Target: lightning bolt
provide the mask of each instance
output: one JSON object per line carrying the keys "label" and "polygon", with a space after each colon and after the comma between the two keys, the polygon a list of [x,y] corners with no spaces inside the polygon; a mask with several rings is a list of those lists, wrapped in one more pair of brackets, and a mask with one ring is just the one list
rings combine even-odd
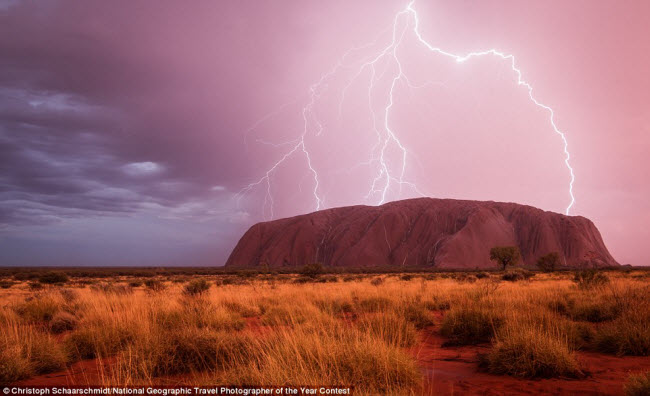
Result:
{"label": "lightning bolt", "polygon": [[[408,33],[412,33],[416,39],[427,51],[449,58],[459,64],[464,63],[475,58],[490,56],[509,63],[510,68],[517,78],[517,85],[525,88],[532,103],[547,112],[553,129],[563,140],[564,162],[570,174],[570,179],[568,192],[570,200],[565,212],[567,216],[575,202],[573,187],[575,179],[574,171],[570,164],[570,156],[566,135],[556,126],[554,109],[540,102],[533,94],[533,87],[523,79],[523,73],[517,66],[514,56],[494,49],[472,52],[462,55],[455,54],[433,45],[423,38],[419,30],[420,22],[413,0],[403,9],[396,14],[389,29],[392,31],[390,43],[376,52],[373,56],[367,57],[351,65],[345,63],[349,55],[362,49],[374,46],[376,42],[350,49],[335,66],[309,87],[309,95],[307,103],[302,108],[303,125],[301,135],[292,141],[275,144],[260,140],[259,142],[277,147],[290,145],[289,149],[270,167],[260,179],[248,185],[239,192],[238,199],[260,186],[266,187],[262,214],[266,218],[267,210],[272,220],[274,203],[271,185],[272,175],[291,157],[300,153],[304,156],[309,173],[313,176],[313,194],[316,210],[323,208],[325,200],[321,195],[319,175],[313,164],[305,138],[311,133],[315,136],[320,136],[324,131],[323,125],[319,120],[315,110],[318,99],[327,89],[327,82],[342,69],[352,69],[356,70],[342,90],[338,108],[340,118],[347,90],[366,70],[370,70],[368,85],[368,105],[371,115],[373,130],[377,139],[370,152],[370,159],[357,165],[375,166],[375,173],[365,198],[368,200],[377,195],[377,204],[385,203],[393,184],[398,187],[398,197],[402,195],[402,188],[406,186],[421,196],[425,196],[413,182],[406,179],[408,152],[391,123],[391,111],[395,103],[394,91],[399,83],[404,83],[410,88],[418,88],[435,83],[429,82],[419,86],[413,85],[404,72],[399,54],[399,48]],[[377,83],[388,73],[389,67],[385,65],[385,70],[378,75],[378,70],[383,62],[392,65],[394,70],[389,78],[390,84],[382,114],[378,116],[373,101],[373,93]],[[387,152],[391,147],[396,148],[401,154],[401,160],[397,170],[392,170],[387,161]]]}

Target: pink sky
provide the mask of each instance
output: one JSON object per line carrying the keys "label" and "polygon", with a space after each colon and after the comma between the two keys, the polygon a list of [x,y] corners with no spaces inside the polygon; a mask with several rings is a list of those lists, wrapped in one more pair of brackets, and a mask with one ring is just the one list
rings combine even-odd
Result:
{"label": "pink sky", "polygon": [[[343,68],[326,77],[307,115],[317,117],[323,132],[311,117],[304,142],[320,181],[316,192],[324,207],[380,203],[381,192],[368,194],[381,164],[369,161],[376,139],[370,103],[378,121],[380,136],[387,136],[383,123],[389,85],[397,64],[390,56],[377,61],[375,90],[368,94],[369,67],[356,76],[363,59],[378,53],[391,42],[391,21],[408,2],[268,2],[240,1],[181,3],[169,2],[55,2],[47,3],[0,3],[0,128],[3,157],[0,197],[7,209],[1,212],[0,240],[15,246],[0,256],[9,264],[43,264],[53,256],[66,263],[108,264],[102,252],[120,250],[133,257],[109,256],[115,264],[221,264],[245,227],[271,215],[264,182],[237,200],[241,188],[260,179],[295,143],[303,132],[303,110],[310,102],[309,88],[336,65],[348,50],[376,40],[376,44],[351,53]],[[414,5],[420,20],[420,33],[429,43],[458,55],[492,48],[514,56],[536,99],[555,110],[555,123],[566,136],[575,174],[573,214],[594,220],[613,256],[621,263],[650,265],[645,243],[650,237],[649,169],[650,127],[650,31],[648,2],[561,1],[419,2]],[[446,57],[428,52],[405,25],[414,21],[407,15],[398,21],[398,32],[406,33],[396,53],[413,88],[401,79],[394,88],[388,126],[408,152],[404,178],[431,197],[519,202],[562,213],[569,202],[569,173],[564,163],[563,143],[550,124],[548,113],[532,103],[507,62],[490,55],[459,64]],[[270,175],[274,217],[278,218],[315,210],[314,177],[300,148]],[[396,176],[401,173],[401,152],[393,141],[384,152],[387,169]],[[386,200],[419,196],[413,188],[388,189]]]}

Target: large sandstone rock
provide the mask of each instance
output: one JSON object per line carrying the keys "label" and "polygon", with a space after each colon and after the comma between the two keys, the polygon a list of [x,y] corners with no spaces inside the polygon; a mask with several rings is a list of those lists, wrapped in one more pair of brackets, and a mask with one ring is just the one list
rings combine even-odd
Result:
{"label": "large sandstone rock", "polygon": [[608,252],[598,230],[589,219],[578,216],[567,216],[520,204],[442,199],[421,198],[393,202],[378,206],[354,206],[330,209],[294,217],[255,224],[242,237],[225,264],[230,267],[295,267],[318,262],[328,266],[357,267],[433,267],[443,269],[485,269],[498,267],[488,259],[490,247],[516,245],[521,251],[524,266],[533,267],[539,256],[558,251],[564,266],[575,267],[589,266],[602,267],[619,265]]}

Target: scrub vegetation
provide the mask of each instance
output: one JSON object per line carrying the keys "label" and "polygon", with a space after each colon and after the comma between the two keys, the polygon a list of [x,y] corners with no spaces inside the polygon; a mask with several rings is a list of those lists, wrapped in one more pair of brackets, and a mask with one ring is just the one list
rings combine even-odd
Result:
{"label": "scrub vegetation", "polygon": [[[522,378],[583,378],[588,375],[577,354],[583,351],[620,356],[650,356],[650,280],[644,272],[570,273],[526,273],[520,276],[501,273],[372,274],[326,274],[313,270],[297,274],[248,273],[209,275],[181,274],[147,276],[131,274],[97,278],[70,278],[59,273],[46,275],[41,288],[32,288],[33,278],[4,277],[12,287],[0,290],[0,384],[8,384],[43,374],[62,371],[81,360],[102,361],[101,384],[108,385],[156,384],[167,378],[183,379],[191,384],[285,384],[308,385],[339,384],[354,387],[359,394],[420,394],[426,385],[415,352],[427,333],[444,337],[443,349],[479,344],[485,347],[475,368],[484,373]],[[630,394],[643,394],[648,382],[646,374],[631,377],[624,389]]]}

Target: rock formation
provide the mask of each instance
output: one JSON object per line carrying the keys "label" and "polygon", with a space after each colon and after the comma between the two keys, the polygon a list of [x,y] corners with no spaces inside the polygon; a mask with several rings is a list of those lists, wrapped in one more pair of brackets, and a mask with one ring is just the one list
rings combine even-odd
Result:
{"label": "rock formation", "polygon": [[489,260],[489,250],[495,246],[519,246],[524,267],[534,267],[539,256],[558,251],[563,265],[569,267],[606,267],[619,265],[609,253],[597,228],[589,219],[578,216],[568,216],[514,203],[509,203],[420,198],[393,202],[378,206],[354,206],[328,209],[304,215],[255,224],[242,237],[228,259],[226,266],[248,268],[266,266],[270,268],[295,267],[317,262],[327,266],[354,267],[399,267],[406,268],[425,267],[443,269],[484,269],[497,268],[497,264]]}

